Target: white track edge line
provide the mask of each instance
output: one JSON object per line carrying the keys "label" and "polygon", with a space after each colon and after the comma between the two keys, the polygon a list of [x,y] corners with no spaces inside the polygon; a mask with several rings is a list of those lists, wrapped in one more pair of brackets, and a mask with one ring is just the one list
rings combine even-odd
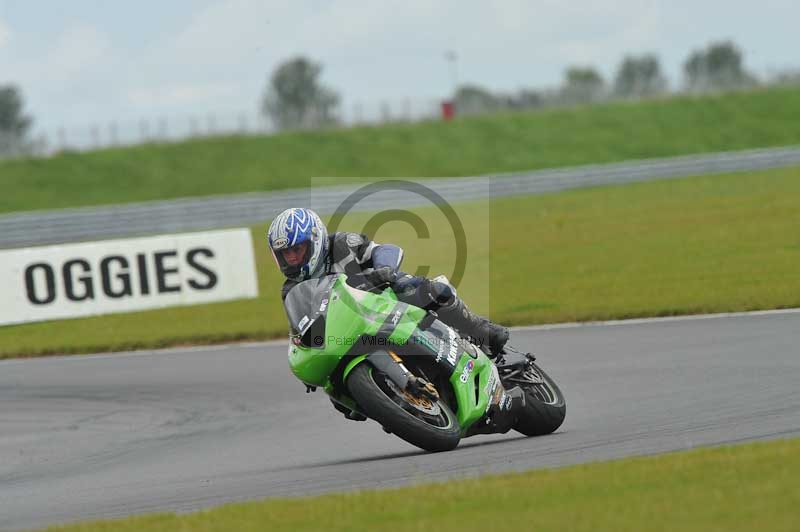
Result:
{"label": "white track edge line", "polygon": [[659,317],[596,321],[571,322],[550,324],[521,326],[511,327],[512,331],[535,331],[589,327],[610,326],[617,326],[687,321],[718,319],[730,318],[796,314],[800,313],[800,308],[734,312],[707,314],[695,314]]}

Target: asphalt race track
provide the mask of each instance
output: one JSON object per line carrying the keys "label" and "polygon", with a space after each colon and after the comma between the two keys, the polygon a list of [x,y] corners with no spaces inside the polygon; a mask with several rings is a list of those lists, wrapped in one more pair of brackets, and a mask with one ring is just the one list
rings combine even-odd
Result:
{"label": "asphalt race track", "polygon": [[391,486],[485,473],[538,468],[754,440],[800,436],[800,312],[517,330],[512,337],[517,345],[531,347],[562,388],[568,400],[567,421],[555,435],[528,439],[515,433],[466,439],[453,453],[427,454],[382,431],[376,423],[348,421],[330,407],[324,393],[307,394],[287,369],[285,345],[274,343],[122,354],[0,362],[0,529],[30,528],[55,523],[157,511],[188,511],[236,500]]}

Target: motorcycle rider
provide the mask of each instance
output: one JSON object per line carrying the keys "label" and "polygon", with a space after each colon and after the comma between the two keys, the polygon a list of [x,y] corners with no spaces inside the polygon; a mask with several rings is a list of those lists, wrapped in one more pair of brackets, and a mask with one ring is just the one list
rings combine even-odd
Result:
{"label": "motorcycle rider", "polygon": [[268,246],[281,272],[287,278],[280,293],[284,300],[291,288],[302,281],[332,273],[345,273],[348,277],[348,283],[359,288],[385,284],[392,286],[399,300],[435,312],[440,320],[454,328],[494,356],[500,354],[509,337],[509,329],[471,312],[448,284],[404,273],[399,270],[403,257],[403,250],[396,245],[374,243],[366,235],[348,232],[337,232],[329,235],[321,219],[314,211],[304,208],[288,208],[273,220],[268,231]]}

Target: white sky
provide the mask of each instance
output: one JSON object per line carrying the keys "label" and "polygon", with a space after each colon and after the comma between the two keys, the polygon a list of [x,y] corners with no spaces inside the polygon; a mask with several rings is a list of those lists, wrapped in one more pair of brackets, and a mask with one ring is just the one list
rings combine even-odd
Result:
{"label": "white sky", "polygon": [[163,116],[245,112],[255,114],[270,72],[281,61],[301,53],[324,64],[323,82],[340,92],[346,110],[358,102],[371,106],[386,101],[441,99],[453,91],[445,50],[457,51],[457,81],[474,83],[499,91],[557,86],[567,65],[594,65],[608,80],[625,53],[657,53],[673,87],[680,81],[681,64],[689,53],[715,40],[732,39],[744,50],[746,66],[762,77],[775,70],[800,67],[800,3],[796,0],[763,0],[755,3],[732,0],[496,0],[409,0],[395,1],[301,0],[281,2],[266,0],[143,0],[125,2],[105,0],[0,0],[0,82],[19,84],[38,131]]}

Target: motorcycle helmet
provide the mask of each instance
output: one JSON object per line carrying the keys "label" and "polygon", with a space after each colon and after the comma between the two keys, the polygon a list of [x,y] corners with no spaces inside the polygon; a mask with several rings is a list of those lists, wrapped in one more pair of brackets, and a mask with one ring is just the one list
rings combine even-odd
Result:
{"label": "motorcycle helmet", "polygon": [[299,282],[316,276],[323,271],[328,242],[327,229],[318,215],[313,210],[302,208],[290,208],[279,214],[272,222],[268,231],[268,244],[274,258],[284,276],[291,280]]}

